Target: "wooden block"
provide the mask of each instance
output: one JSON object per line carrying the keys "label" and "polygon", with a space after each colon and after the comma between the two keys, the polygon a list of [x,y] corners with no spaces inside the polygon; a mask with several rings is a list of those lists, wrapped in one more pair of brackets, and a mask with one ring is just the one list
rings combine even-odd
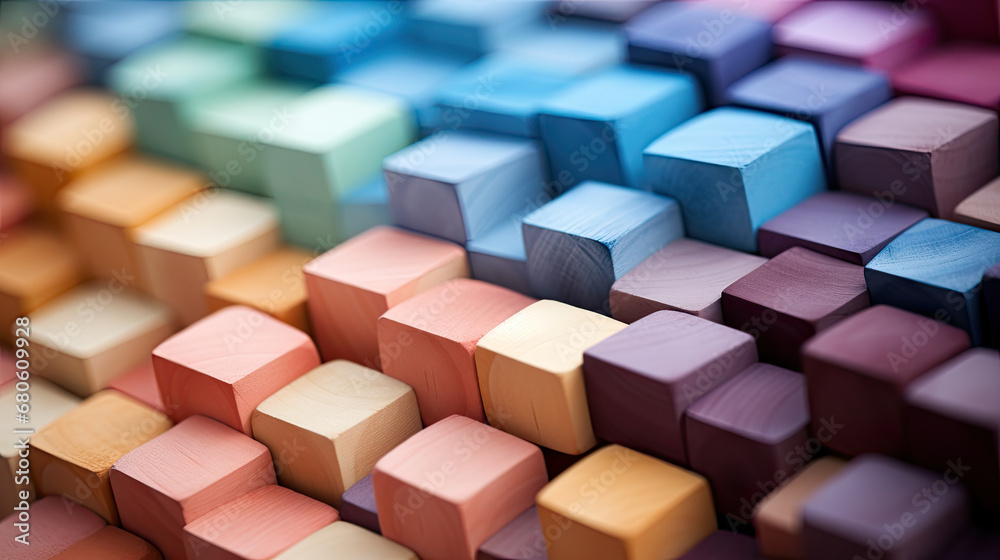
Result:
{"label": "wooden block", "polygon": [[644,151],[646,178],[654,191],[675,197],[682,207],[687,235],[698,240],[748,252],[757,250],[757,229],[765,222],[826,187],[818,139],[812,126],[789,118],[736,108],[719,108],[700,115],[675,128],[649,145]]}
{"label": "wooden block", "polygon": [[41,495],[58,495],[78,503],[99,514],[112,524],[120,524],[109,479],[109,473],[113,463],[129,452],[169,429],[173,425],[165,415],[115,391],[103,391],[92,396],[39,431],[32,439],[32,449],[36,452],[32,465]]}
{"label": "wooden block", "polygon": [[611,2],[604,0],[579,0],[579,2],[572,4],[561,3],[551,6],[547,17],[552,18],[556,21],[561,22],[571,16],[620,24],[624,23],[640,12],[655,4],[658,0],[618,0]]}
{"label": "wooden block", "polygon": [[561,21],[559,25],[552,26],[551,21],[526,25],[509,40],[503,41],[493,53],[486,55],[484,59],[499,59],[552,74],[577,78],[621,64],[625,56],[625,43],[618,28],[614,26],[596,24],[577,20]]}
{"label": "wooden block", "polygon": [[982,279],[985,272],[1000,261],[1000,234],[942,220],[925,219],[909,229],[894,240],[865,267],[865,277],[873,302],[891,305],[930,317],[964,329],[969,332],[973,345],[982,345],[985,338],[981,313],[982,299]]}
{"label": "wooden block", "polygon": [[587,310],[608,312],[610,288],[615,281],[667,243],[683,236],[684,228],[679,205],[674,199],[624,187],[589,181],[581,184],[525,217],[523,226],[528,275],[533,292],[542,298],[555,299]]}
{"label": "wooden block", "polygon": [[30,217],[35,207],[35,193],[29,186],[13,175],[5,171],[0,171],[0,233],[7,232]]}
{"label": "wooden block", "polygon": [[66,232],[82,255],[87,259],[91,274],[99,278],[111,278],[117,275],[139,274],[134,239],[136,229],[204,189],[208,180],[199,173],[167,163],[143,157],[129,156],[108,163],[97,168],[68,184],[59,194],[57,202]]}
{"label": "wooden block", "polygon": [[742,3],[733,5],[732,0],[697,0],[716,8],[726,8],[744,10],[747,15],[774,24],[781,20],[811,0],[747,0]]}
{"label": "wooden block", "polygon": [[306,303],[306,290],[302,267],[315,256],[306,251],[290,247],[283,247],[206,284],[205,289],[208,311],[213,312],[231,305],[242,305],[256,309],[304,332],[309,332],[310,328]]}
{"label": "wooden block", "polygon": [[186,560],[183,526],[257,488],[275,484],[275,474],[270,454],[264,445],[213,420],[200,416],[194,416],[181,422],[160,436],[135,449],[117,461],[111,469],[110,479],[123,528],[150,542],[161,552],[166,560]]}
{"label": "wooden block", "polygon": [[32,371],[84,398],[108,386],[111,381],[140,364],[156,346],[174,332],[173,318],[169,308],[160,302],[129,289],[130,280],[126,275],[105,283],[93,282],[80,286],[31,313]]}
{"label": "wooden block", "polygon": [[[5,346],[0,346],[0,388],[10,383],[14,383],[18,380],[17,373],[25,370],[19,370],[16,366],[17,358],[14,350],[8,350]],[[31,356],[25,349],[20,356]]]}
{"label": "wooden block", "polygon": [[68,507],[63,499],[52,496],[39,500],[26,512],[14,512],[0,521],[0,553],[6,558],[16,558],[20,560],[48,560],[105,527],[106,523],[100,516],[84,508],[76,507]]}
{"label": "wooden block", "polygon": [[757,546],[765,557],[780,560],[804,560],[806,553],[802,535],[803,529],[802,512],[804,504],[830,479],[846,464],[843,460],[830,456],[813,460],[786,482],[759,502],[753,511],[753,526],[756,531]]}
{"label": "wooden block", "polygon": [[225,10],[201,3],[184,6],[184,23],[188,32],[261,48],[265,47],[288,28],[297,22],[314,16],[316,12],[309,3],[293,2],[265,1],[256,2],[245,9]]}
{"label": "wooden block", "polygon": [[5,128],[11,123],[59,93],[82,82],[83,78],[80,68],[80,61],[70,53],[61,50],[49,48],[33,48],[17,53],[17,56],[5,56],[0,59],[0,124]]}
{"label": "wooden block", "polygon": [[51,560],[162,560],[162,555],[150,544],[138,537],[113,526],[106,526],[95,533],[77,542],[62,552],[51,557]]}
{"label": "wooden block", "polygon": [[397,304],[439,283],[468,275],[468,266],[464,250],[456,245],[389,227],[376,227],[319,256],[304,267],[309,307],[315,336],[324,360],[345,359],[379,370],[379,353],[377,337],[377,321],[380,316]]}
{"label": "wooden block", "polygon": [[853,460],[809,498],[804,507],[804,539],[807,559],[823,560],[878,556],[887,560],[905,558],[932,558],[963,530],[968,522],[968,492],[958,482],[959,473],[950,470],[943,475],[878,455],[866,455]]}
{"label": "wooden block", "polygon": [[890,199],[865,196],[847,192],[834,191],[819,193],[763,224],[758,232],[759,250],[763,256],[773,257],[794,246],[802,247],[856,264],[864,266],[898,235],[927,216],[927,212],[902,204],[898,204]]}
{"label": "wooden block", "polygon": [[685,238],[671,242],[615,281],[610,292],[611,316],[620,321],[631,323],[658,311],[667,310],[683,312],[717,323],[723,323],[721,292],[731,284],[765,263],[768,259]]}
{"label": "wooden block", "polygon": [[818,432],[823,425],[839,427],[823,443],[833,450],[849,455],[872,452],[900,455],[904,449],[905,422],[903,391],[912,383],[931,369],[968,348],[968,336],[960,329],[886,305],[877,305],[849,318],[813,338],[802,349],[803,370],[808,384],[814,431]]}
{"label": "wooden block", "polygon": [[753,338],[745,333],[679,312],[661,311],[643,318],[585,351],[583,368],[590,415],[596,437],[679,464],[689,462],[684,448],[684,411],[711,391],[757,361],[757,353]]}
{"label": "wooden block", "polygon": [[495,49],[527,24],[540,21],[547,4],[544,0],[531,0],[513,3],[502,0],[490,0],[472,3],[461,0],[430,0],[419,4],[407,12],[407,35],[417,42],[433,45],[441,50],[466,54],[474,58],[486,54]]}
{"label": "wooden block", "polygon": [[339,511],[343,520],[366,529],[377,534],[381,534],[371,472],[369,474],[352,485],[343,494]]}
{"label": "wooden block", "polygon": [[273,558],[316,531],[338,520],[338,512],[332,507],[280,486],[268,485],[250,491],[185,525],[184,538],[188,557],[209,560],[248,560]]}
{"label": "wooden block", "polygon": [[532,506],[501,529],[480,546],[475,560],[547,560],[547,550],[542,530],[537,506]]}
{"label": "wooden block", "polygon": [[392,225],[393,221],[391,212],[389,188],[385,181],[384,174],[380,171],[370,180],[341,197],[337,206],[340,212],[338,219],[339,227],[346,240],[377,226],[384,225]]}
{"label": "wooden block", "polygon": [[618,445],[609,445],[589,455],[550,483],[537,496],[538,509],[550,560],[574,560],[582,558],[601,558],[605,560],[648,560],[679,557],[717,528],[708,482],[700,475]]}
{"label": "wooden block", "polygon": [[232,306],[216,312],[169,338],[152,351],[154,371],[169,415],[176,423],[192,415],[201,414],[217,420],[252,436],[251,419],[255,408],[267,398],[286,385],[318,366],[320,362],[316,347],[305,333],[250,308],[242,306]]}
{"label": "wooden block", "polygon": [[1000,232],[1000,178],[997,178],[979,189],[959,203],[955,210],[954,216],[957,221],[980,228]]}
{"label": "wooden block", "polygon": [[344,521],[337,521],[313,533],[273,559],[274,560],[328,560],[332,552],[336,550],[336,557],[357,560],[419,560],[415,553],[402,546],[365,529]]}
{"label": "wooden block", "polygon": [[893,85],[897,92],[909,95],[916,95],[981,106],[996,111],[1000,109],[1000,48],[994,45],[986,45],[975,43],[949,43],[929,50],[892,74]]}
{"label": "wooden block", "polygon": [[472,278],[495,284],[525,294],[532,294],[527,271],[526,255],[523,238],[523,217],[501,222],[476,239],[466,244]]}
{"label": "wooden block", "polygon": [[724,530],[719,530],[710,535],[685,554],[678,560],[758,560],[762,558],[758,553],[754,538]]}
{"label": "wooden block", "polygon": [[378,321],[378,336],[382,368],[386,374],[413,387],[423,424],[429,425],[453,414],[459,414],[480,421],[485,421],[481,394],[474,356],[476,345],[487,333],[536,300],[503,288],[475,280],[457,279],[433,287],[390,309]]}
{"label": "wooden block", "polygon": [[543,196],[546,188],[544,156],[540,144],[531,141],[478,133],[456,132],[443,132],[404,149],[388,157],[383,162],[394,222],[401,227],[464,244],[481,236],[494,226],[525,214],[530,203]]}
{"label": "wooden block", "polygon": [[797,370],[801,367],[799,352],[801,345],[811,337],[841,320],[869,306],[869,298],[865,282],[865,268],[794,246],[735,282],[722,292],[723,313],[727,325],[751,334],[756,340],[760,360]]}
{"label": "wooden block", "polygon": [[992,340],[991,345],[995,348],[1000,349],[1000,263],[998,263],[984,273],[982,284],[983,288],[983,295],[987,316],[987,324],[992,336]]}
{"label": "wooden block", "polygon": [[568,454],[579,455],[596,445],[585,392],[583,371],[584,351],[627,326],[602,315],[550,300],[543,300],[526,307],[480,339],[476,351],[476,367],[486,415],[491,425],[529,441]]}
{"label": "wooden block", "polygon": [[973,0],[957,5],[940,0],[928,0],[927,6],[937,19],[945,37],[954,40],[971,40],[996,43],[1000,40],[1000,5],[994,0]]}
{"label": "wooden block", "polygon": [[126,373],[116,378],[109,383],[108,388],[116,390],[158,411],[165,412],[166,410],[156,378],[151,358],[146,358],[142,363]]}
{"label": "wooden block", "polygon": [[[664,4],[652,7],[629,21],[624,28],[628,46],[629,60],[634,63],[664,66],[692,72],[700,81],[707,100],[712,105],[725,104],[725,90],[738,79],[767,62],[771,58],[772,48],[770,25],[762,21],[728,10],[723,20],[721,13],[706,6],[671,4]],[[709,31],[710,39],[705,39],[705,31]]]}
{"label": "wooden block", "polygon": [[236,270],[273,251],[279,243],[277,214],[271,205],[260,199],[231,192],[211,190],[185,203],[177,206],[134,230],[134,236],[141,276],[146,282],[145,289],[174,308],[182,324],[191,324],[208,313],[204,294],[204,284]]}
{"label": "wooden block", "polygon": [[1000,351],[982,348],[967,350],[935,368],[908,386],[905,393],[907,446],[908,456],[933,471],[945,471],[949,461],[959,458],[970,467],[964,481],[969,487],[975,501],[991,510],[1000,510],[1000,439],[1000,411],[994,404],[1000,400]]}

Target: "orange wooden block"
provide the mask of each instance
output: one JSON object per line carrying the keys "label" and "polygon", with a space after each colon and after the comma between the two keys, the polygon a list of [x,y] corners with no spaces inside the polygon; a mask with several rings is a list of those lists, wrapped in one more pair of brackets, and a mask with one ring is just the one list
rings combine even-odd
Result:
{"label": "orange wooden block", "polygon": [[192,325],[165,341],[153,350],[153,365],[168,414],[176,422],[198,413],[213,418],[247,434],[252,435],[251,420],[255,408],[273,393],[320,364],[316,347],[306,334],[254,309],[242,306],[232,306],[219,311]]}
{"label": "orange wooden block", "polygon": [[455,278],[468,277],[468,265],[465,250],[458,245],[390,227],[375,227],[323,254],[304,267],[310,312],[316,339],[325,360],[345,359],[379,370],[379,348],[377,336],[377,320],[386,311],[405,300],[442,282]]}
{"label": "orange wooden block", "polygon": [[15,560],[47,560],[69,548],[80,541],[96,533],[106,526],[106,522],[98,515],[73,503],[57,497],[46,497],[32,504],[26,515],[22,511],[16,511],[0,521],[0,558]]}
{"label": "orange wooden block", "polygon": [[108,387],[118,391],[154,409],[162,412],[166,411],[157,382],[151,358],[148,358],[127,373],[118,377],[111,382]]}
{"label": "orange wooden block", "polygon": [[162,560],[162,555],[152,546],[142,539],[117,527],[108,526],[101,529],[92,535],[79,541],[64,551],[52,557],[51,560]]}
{"label": "orange wooden block", "polygon": [[414,387],[424,425],[428,425],[456,413],[480,421],[485,419],[474,357],[476,345],[484,335],[535,300],[508,289],[475,280],[457,279],[436,286],[388,310],[378,321],[378,330],[381,364],[385,373]]}
{"label": "orange wooden block", "polygon": [[24,221],[29,217],[34,209],[35,201],[34,192],[22,181],[8,172],[0,170],[0,232],[7,231]]}
{"label": "orange wooden block", "polygon": [[456,414],[422,430],[381,459],[375,466],[372,479],[382,535],[415,551],[422,558],[429,560],[475,560],[478,548],[490,537],[533,504],[535,494],[547,483],[547,477],[541,452],[538,447],[494,428]]}
{"label": "orange wooden block", "polygon": [[63,222],[69,237],[87,260],[92,274],[101,278],[110,278],[114,275],[140,275],[133,239],[135,229],[203,189],[208,180],[199,173],[164,162],[137,156],[124,156],[97,167],[71,182],[57,195],[57,205],[63,216]]}
{"label": "orange wooden block", "polygon": [[130,452],[116,462],[111,471],[110,480],[123,528],[145,539],[158,548],[166,560],[187,560],[182,533],[184,526],[223,505],[259,487],[275,484],[275,474],[270,454],[266,447],[243,434],[205,417],[194,416],[178,424],[163,434]]}
{"label": "orange wooden block", "polygon": [[63,51],[44,47],[19,52],[14,55],[0,56],[0,127],[5,127],[54,95],[82,82],[84,78],[82,71],[83,61]]}
{"label": "orange wooden block", "polygon": [[327,505],[283,487],[272,485],[258,488],[239,497],[185,526],[184,533],[189,558],[200,560],[269,560],[313,533],[339,519],[338,511]]}
{"label": "orange wooden block", "polygon": [[303,250],[290,247],[283,247],[205,285],[208,310],[212,312],[230,305],[243,305],[255,308],[307,333],[310,329],[306,302],[307,298],[304,276],[302,270],[304,265],[314,258],[313,254]]}
{"label": "orange wooden block", "polygon": [[10,350],[5,347],[0,346],[0,388],[17,380],[17,374],[15,354],[15,350]]}

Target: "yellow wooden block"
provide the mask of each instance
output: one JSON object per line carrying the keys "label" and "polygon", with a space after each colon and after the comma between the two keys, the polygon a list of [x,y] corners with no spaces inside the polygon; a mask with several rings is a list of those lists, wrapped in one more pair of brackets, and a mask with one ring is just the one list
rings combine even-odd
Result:
{"label": "yellow wooden block", "polygon": [[252,418],[253,437],[266,445],[274,458],[279,482],[283,485],[339,508],[343,492],[357,481],[367,476],[380,458],[421,429],[420,416],[412,387],[379,372],[348,361],[337,360],[318,367],[286,386],[257,406]]}
{"label": "yellow wooden block", "polygon": [[333,559],[356,560],[420,560],[416,554],[407,548],[368,530],[344,521],[337,521],[310,535],[271,560],[329,560]]}
{"label": "yellow wooden block", "polygon": [[591,425],[582,372],[583,354],[585,350],[626,327],[623,323],[599,314],[549,300],[543,300],[528,306],[485,335],[479,342],[475,354],[477,372],[486,415],[491,425],[534,443],[568,454],[580,454],[594,446],[596,441]]}
{"label": "yellow wooden block", "polygon": [[542,531],[545,536],[549,560],[579,560],[585,558],[608,560],[665,560],[679,557],[717,529],[716,518],[708,482],[698,474],[621,446],[609,445],[585,457],[560,475],[538,493],[537,501]]}
{"label": "yellow wooden block", "polygon": [[38,432],[32,439],[34,460],[32,464],[40,495],[58,495],[83,505],[105,518],[109,523],[118,524],[119,518],[109,479],[110,470],[113,464],[124,455],[169,429],[173,424],[165,415],[117,391],[110,390],[97,393]]}

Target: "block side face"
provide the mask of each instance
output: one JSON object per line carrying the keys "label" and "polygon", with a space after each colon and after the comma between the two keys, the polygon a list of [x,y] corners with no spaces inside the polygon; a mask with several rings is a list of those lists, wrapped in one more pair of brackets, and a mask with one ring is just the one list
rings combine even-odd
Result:
{"label": "block side face", "polygon": [[589,310],[601,310],[615,278],[614,265],[611,252],[607,246],[597,241],[561,232],[530,225],[526,223],[524,229],[528,277],[533,293],[542,298],[557,300]]}
{"label": "block side face", "polygon": [[[634,185],[631,174],[628,173],[621,156],[619,130],[614,121],[597,120],[575,116],[543,113],[539,118],[540,137],[545,144],[554,177],[568,179],[568,183],[573,184],[587,180],[599,181],[613,184]],[[597,142],[583,142],[583,138],[599,139]]]}
{"label": "block side face", "polygon": [[743,169],[743,184],[755,233],[758,226],[815,194],[825,190],[826,183],[820,149],[814,131],[809,127],[776,146]]}
{"label": "block side face", "polygon": [[839,186],[843,190],[876,197],[882,200],[897,201],[925,210],[933,214],[937,211],[933,193],[934,185],[931,171],[931,153],[919,152],[850,142],[839,136],[834,148],[836,170]]}
{"label": "block side face", "polygon": [[614,274],[616,280],[661,248],[684,235],[684,229],[680,207],[675,201],[670,200],[670,204],[660,213],[652,217],[643,224],[622,236],[611,247]]}
{"label": "block side face", "polygon": [[387,183],[390,187],[390,205],[393,215],[393,220],[397,225],[426,234],[463,244],[471,237],[465,218],[465,209],[460,202],[457,191],[461,186],[415,177],[409,177],[386,171]]}

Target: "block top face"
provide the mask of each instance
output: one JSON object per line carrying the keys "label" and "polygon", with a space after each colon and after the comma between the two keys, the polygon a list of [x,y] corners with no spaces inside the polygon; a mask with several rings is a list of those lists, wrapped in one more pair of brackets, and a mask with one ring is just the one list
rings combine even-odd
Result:
{"label": "block top face", "polygon": [[195,106],[192,111],[191,122],[195,130],[237,135],[246,134],[256,136],[265,128],[277,128],[283,123],[296,117],[290,107],[309,91],[307,87],[283,82],[254,80],[236,84],[221,91]]}
{"label": "block top face", "polygon": [[928,218],[919,222],[901,234],[867,264],[868,269],[963,293],[976,288],[981,282],[984,272],[1000,261],[1000,233],[985,230],[944,220]]}
{"label": "block top face", "polygon": [[837,134],[837,142],[857,145],[928,153],[938,150],[976,128],[991,125],[995,127],[998,119],[996,111],[951,102],[913,97],[901,97],[890,101],[854,121]]}
{"label": "block top face", "polygon": [[640,66],[617,66],[584,79],[568,87],[547,101],[541,112],[563,116],[602,121],[614,121],[628,116],[653,105],[671,100],[678,96],[700,97],[699,86],[691,76],[685,73]]}
{"label": "block top face", "polygon": [[82,269],[82,264],[76,253],[54,232],[28,225],[24,225],[11,231],[0,246],[0,284],[15,294],[26,294],[33,293],[41,287],[48,288],[64,279],[77,277]]}
{"label": "block top face", "polygon": [[760,442],[771,444],[781,442],[807,426],[810,420],[807,400],[805,379],[801,374],[769,364],[756,363],[704,396],[687,409],[686,414],[689,418],[730,431]]}
{"label": "block top face", "polygon": [[378,534],[346,521],[337,521],[315,532],[272,559],[273,560],[318,560],[330,557],[332,551],[342,558],[349,558],[379,560],[420,560],[414,552]]}
{"label": "block top face", "polygon": [[485,335],[478,343],[478,348],[511,358],[537,369],[559,374],[576,371],[582,364],[584,350],[625,328],[626,325],[603,315],[551,300],[542,300],[528,306]]}
{"label": "block top face", "polygon": [[[690,40],[699,33],[706,32],[705,20],[716,20],[721,17],[718,10],[681,3],[663,3],[651,7],[629,21],[624,28],[626,36],[630,44],[668,50],[681,54],[682,60],[689,57]],[[696,43],[702,49],[698,57],[690,57],[711,59],[723,56],[743,46],[749,41],[770,35],[770,25],[762,21],[729,13],[731,20],[725,23],[719,22],[722,29],[719,35],[714,35],[711,41]]]}
{"label": "block top face", "polygon": [[663,135],[648,146],[644,151],[644,155],[667,157],[741,169],[747,167],[777,147],[797,137],[816,135],[811,124],[779,116],[745,109],[723,107],[706,112],[691,119]]}
{"label": "block top face", "polygon": [[831,456],[824,456],[810,462],[783,485],[779,491],[772,492],[759,502],[754,512],[755,526],[758,519],[765,519],[771,524],[780,525],[784,530],[795,533],[800,533],[802,523],[801,514],[804,503],[812,493],[847,464],[844,460]]}
{"label": "block top face", "polygon": [[[305,301],[307,295],[305,285],[301,280],[303,266],[314,258],[314,253],[290,247],[285,247],[277,250],[225,276],[212,281],[206,285],[206,293],[250,306],[264,301],[278,310],[290,307]],[[281,298],[275,298],[275,289],[280,290]]]}
{"label": "block top face", "polygon": [[446,131],[429,137],[385,158],[383,165],[384,171],[456,185],[477,177],[491,174],[503,166],[523,158],[537,156],[540,149],[536,142],[510,137],[490,134],[459,131]]}
{"label": "block top face", "polygon": [[907,388],[907,402],[950,418],[958,418],[991,430],[1000,429],[1000,380],[1000,351],[984,348],[974,348],[965,351],[930,371]]}
{"label": "block top face", "polygon": [[465,258],[464,250],[455,244],[391,227],[380,226],[371,229],[326,252],[305,265],[303,270],[307,274],[388,296],[397,290],[415,281],[428,272],[452,260]]}

